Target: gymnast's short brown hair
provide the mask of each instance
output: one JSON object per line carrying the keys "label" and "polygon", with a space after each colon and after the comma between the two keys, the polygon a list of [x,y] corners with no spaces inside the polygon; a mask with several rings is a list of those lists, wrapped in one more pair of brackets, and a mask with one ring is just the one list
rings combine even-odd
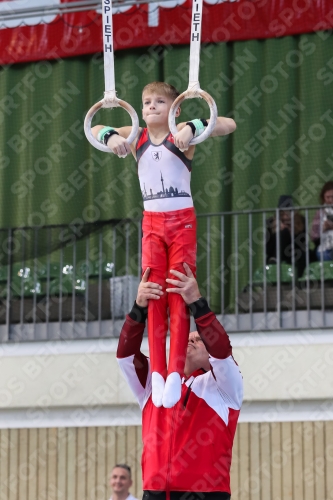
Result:
{"label": "gymnast's short brown hair", "polygon": [[167,83],[163,82],[154,81],[154,82],[148,84],[143,88],[142,95],[143,98],[144,94],[149,92],[151,93],[160,94],[164,95],[169,98],[173,101],[180,95],[180,93],[174,86]]}

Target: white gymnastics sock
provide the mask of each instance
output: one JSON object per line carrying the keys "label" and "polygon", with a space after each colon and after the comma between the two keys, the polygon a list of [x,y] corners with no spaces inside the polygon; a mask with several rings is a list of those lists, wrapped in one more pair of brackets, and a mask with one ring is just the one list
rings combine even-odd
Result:
{"label": "white gymnastics sock", "polygon": [[165,385],[163,396],[163,406],[166,408],[170,408],[174,406],[180,399],[181,395],[181,378],[178,372],[173,372],[168,375]]}
{"label": "white gymnastics sock", "polygon": [[152,398],[153,404],[157,407],[161,407],[162,405],[162,401],[165,385],[165,381],[161,374],[157,372],[152,372]]}

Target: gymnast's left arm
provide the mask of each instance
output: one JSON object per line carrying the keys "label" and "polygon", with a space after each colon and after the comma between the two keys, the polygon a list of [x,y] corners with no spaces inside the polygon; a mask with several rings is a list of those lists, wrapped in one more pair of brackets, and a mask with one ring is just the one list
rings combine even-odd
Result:
{"label": "gymnast's left arm", "polygon": [[[174,137],[174,142],[176,146],[183,151],[187,151],[186,154],[191,160],[194,154],[195,146],[189,144],[191,140],[194,136],[199,135],[204,131],[204,127],[209,123],[209,119],[206,120],[196,119],[194,121],[188,122],[179,123],[177,126],[178,132]],[[236,130],[236,125],[235,121],[231,118],[221,117],[217,117],[216,123],[213,131],[209,137],[214,137],[228,135]],[[198,132],[198,125],[200,126]]]}
{"label": "gymnast's left arm", "polygon": [[[236,129],[236,125],[235,121],[231,118],[223,117],[217,117],[215,126],[213,131],[209,137],[214,137],[227,135],[233,133]],[[184,142],[191,140],[195,134],[196,129],[195,122],[201,121],[206,123],[206,127],[209,122],[209,119],[205,120],[193,120],[194,123],[189,127],[189,122],[182,122],[177,125],[178,132],[174,139],[179,140],[179,138],[184,138]],[[202,126],[202,130],[196,135],[200,135],[203,131],[203,124]]]}
{"label": "gymnast's left arm", "polygon": [[[213,131],[210,136],[210,137],[214,137],[227,135],[233,133],[236,129],[236,125],[235,121],[231,118],[223,117],[217,117],[216,123]],[[208,124],[209,123],[209,119],[207,119]]]}

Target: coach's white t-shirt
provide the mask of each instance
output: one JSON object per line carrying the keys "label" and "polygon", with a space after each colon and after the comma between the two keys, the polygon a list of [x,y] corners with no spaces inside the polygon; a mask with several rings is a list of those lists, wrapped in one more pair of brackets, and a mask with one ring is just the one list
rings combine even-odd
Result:
{"label": "coach's white t-shirt", "polygon": [[[133,496],[134,495],[129,494],[126,499],[127,500],[139,500]],[[113,500],[112,497],[112,495],[109,500]]]}

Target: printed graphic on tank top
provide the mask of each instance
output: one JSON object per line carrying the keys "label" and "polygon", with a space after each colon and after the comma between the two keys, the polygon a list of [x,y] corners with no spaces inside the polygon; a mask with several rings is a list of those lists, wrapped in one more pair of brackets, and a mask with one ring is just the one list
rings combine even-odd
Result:
{"label": "printed graphic on tank top", "polygon": [[193,207],[193,202],[190,189],[191,171],[191,161],[175,146],[173,137],[171,133],[165,138],[161,144],[155,146],[150,140],[147,128],[144,128],[141,133],[137,142],[136,151],[138,166],[138,173],[145,211],[161,212],[178,210]]}

